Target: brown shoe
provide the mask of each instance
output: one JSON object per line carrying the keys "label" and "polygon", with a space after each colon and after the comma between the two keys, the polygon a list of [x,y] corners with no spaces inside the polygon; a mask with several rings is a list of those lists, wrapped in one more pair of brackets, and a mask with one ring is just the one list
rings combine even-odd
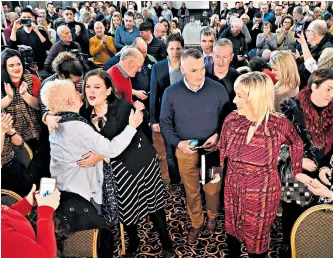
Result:
{"label": "brown shoe", "polygon": [[214,234],[216,229],[216,219],[214,218],[208,218],[207,226],[207,230],[210,234]]}
{"label": "brown shoe", "polygon": [[201,231],[201,227],[199,228],[197,228],[191,227],[188,232],[188,238],[187,236],[188,241],[190,244],[194,244],[197,240]]}

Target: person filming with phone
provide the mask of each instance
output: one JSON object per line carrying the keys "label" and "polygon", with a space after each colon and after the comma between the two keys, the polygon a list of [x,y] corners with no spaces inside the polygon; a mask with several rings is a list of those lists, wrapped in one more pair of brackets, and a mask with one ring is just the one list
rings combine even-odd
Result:
{"label": "person filming with phone", "polygon": [[[48,196],[42,197],[40,192],[36,192],[36,185],[33,185],[29,194],[24,198],[10,207],[3,205],[1,207],[1,233],[2,237],[1,246],[1,257],[6,258],[18,257],[23,258],[54,258],[57,254],[57,249],[56,240],[54,232],[55,228],[54,226],[53,215],[54,211],[58,208],[60,200],[60,193],[58,189],[56,189]],[[33,228],[28,219],[25,217],[36,204],[37,206],[38,219],[36,224],[37,228],[35,233]]]}
{"label": "person filming with phone", "polygon": [[[333,48],[333,36],[328,33],[327,26],[325,21],[320,20],[316,20],[312,22],[304,32],[312,57],[317,61],[325,48]],[[298,66],[299,73],[301,77],[301,86],[305,86],[310,76],[310,72],[308,72],[305,66],[304,62],[304,58],[296,54],[296,59]]]}
{"label": "person filming with phone", "polygon": [[13,23],[12,31],[10,37],[10,41],[8,42],[8,46],[13,49],[17,49],[19,45],[23,45],[30,46],[34,53],[34,61],[37,62],[39,70],[42,70],[44,66],[44,62],[47,56],[46,51],[51,48],[52,44],[47,35],[47,33],[43,30],[39,30],[37,25],[32,21],[33,15],[33,11],[29,8],[24,8],[21,13],[21,17]]}

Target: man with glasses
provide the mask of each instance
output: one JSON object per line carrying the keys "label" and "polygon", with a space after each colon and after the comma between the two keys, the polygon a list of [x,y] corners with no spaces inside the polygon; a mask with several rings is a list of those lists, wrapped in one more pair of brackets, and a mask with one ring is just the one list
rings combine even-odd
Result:
{"label": "man with glasses", "polygon": [[[74,20],[74,12],[73,8],[69,7],[66,7],[63,12],[63,14],[65,21],[57,25],[59,26],[63,25],[67,26],[70,30],[72,35],[73,41],[77,42],[81,46],[82,52],[89,55],[89,43],[88,34],[87,30],[83,24]],[[57,40],[59,40],[59,37],[57,37]]]}
{"label": "man with glasses", "polygon": [[24,8],[21,13],[21,18],[15,21],[13,25],[10,37],[10,41],[8,42],[8,46],[13,49],[17,49],[18,45],[23,45],[30,46],[34,53],[34,61],[36,61],[38,65],[39,70],[42,70],[44,67],[44,61],[47,55],[45,51],[49,50],[52,45],[47,35],[47,32],[43,30],[39,30],[37,25],[32,21],[33,17],[33,13],[31,9],[27,8]]}
{"label": "man with glasses", "polygon": [[124,18],[124,25],[120,26],[116,29],[115,36],[115,46],[118,52],[119,51],[126,45],[131,45],[131,44],[135,38],[140,37],[140,33],[138,29],[134,26],[134,15],[133,13],[129,11],[125,13]]}
{"label": "man with glasses", "polygon": [[168,58],[155,64],[152,68],[150,86],[150,116],[152,127],[154,133],[153,138],[154,142],[154,146],[161,157],[161,169],[162,179],[164,183],[174,185],[179,184],[181,180],[179,174],[177,160],[175,156],[175,148],[167,142],[161,133],[160,124],[160,119],[161,101],[165,90],[170,86],[182,79],[183,79],[183,75],[180,70],[181,56],[184,49],[184,38],[178,34],[172,34],[167,37],[166,44]]}
{"label": "man with glasses", "polygon": [[233,51],[233,47],[232,42],[228,39],[222,38],[215,42],[213,49],[213,64],[209,64],[205,66],[206,70],[206,76],[220,83],[225,88],[227,92],[229,97],[232,110],[235,110],[236,108],[235,104],[232,102],[235,96],[234,83],[240,74],[239,72],[230,66],[234,56]]}
{"label": "man with glasses", "polygon": [[[176,148],[176,155],[181,176],[186,191],[187,208],[192,225],[188,233],[187,239],[190,244],[194,244],[197,240],[204,222],[204,216],[200,191],[200,170],[199,166],[200,154],[205,154],[213,150],[217,144],[223,121],[230,111],[228,94],[223,86],[209,78],[205,77],[205,68],[203,55],[198,49],[187,49],[182,53],[181,60],[181,71],[184,75],[184,79],[180,80],[166,89],[163,95],[161,108],[160,123],[161,130],[167,142]],[[214,234],[217,225],[216,218],[218,214],[219,200],[219,193],[221,184],[221,180],[215,183],[211,182],[204,185],[204,189],[206,200],[206,205],[208,218],[207,225],[207,230],[210,234]],[[198,146],[201,146],[200,153],[189,144],[194,139],[198,139]],[[218,151],[217,153],[217,163],[218,161]]]}
{"label": "man with glasses", "polygon": [[[327,26],[326,22],[322,20],[316,20],[311,22],[305,32],[306,38],[312,57],[317,61],[324,49],[333,47],[333,36],[328,33]],[[305,67],[304,60],[302,57],[298,57],[296,61],[297,61],[299,73],[301,78],[301,85],[306,85],[308,79],[310,74]]]}

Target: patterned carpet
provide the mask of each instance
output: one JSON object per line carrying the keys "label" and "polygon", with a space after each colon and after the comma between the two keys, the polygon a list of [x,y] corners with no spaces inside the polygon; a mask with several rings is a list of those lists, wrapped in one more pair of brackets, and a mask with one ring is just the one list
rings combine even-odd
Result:
{"label": "patterned carpet", "polygon": [[[185,202],[185,194],[183,186],[178,186],[176,191],[173,191],[171,196],[170,191],[165,191],[165,195],[166,204],[165,208],[167,216],[168,229],[172,238],[176,254],[176,257],[194,257],[198,258],[203,257],[207,258],[224,257],[228,252],[226,241],[224,223],[224,215],[222,214],[217,217],[217,229],[214,235],[209,234],[204,227],[196,244],[190,245],[187,241],[187,231],[190,226],[190,220],[187,211]],[[143,219],[139,225],[140,241],[140,249],[139,254],[135,257],[139,258],[162,257],[161,251],[161,247],[157,232],[153,228],[152,223],[147,219]],[[275,258],[279,257],[279,250],[282,244],[281,222],[280,218],[277,218],[273,225],[271,232],[271,239],[268,257]],[[115,253],[115,257],[121,257],[121,247],[119,233],[118,230],[114,232],[115,234],[115,239],[117,242],[117,250]],[[246,248],[243,244],[242,249],[242,258],[248,257]]]}

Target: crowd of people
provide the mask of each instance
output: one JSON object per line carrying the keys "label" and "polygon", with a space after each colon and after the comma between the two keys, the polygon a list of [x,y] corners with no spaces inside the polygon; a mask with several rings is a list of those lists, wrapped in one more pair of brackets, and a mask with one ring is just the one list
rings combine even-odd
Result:
{"label": "crowd of people", "polygon": [[[244,241],[250,257],[267,257],[270,230],[282,201],[282,216],[283,246],[279,257],[290,257],[290,238],[292,226],[301,213],[313,205],[333,202],[333,15],[333,5],[327,7],[326,2],[259,2],[256,8],[252,2],[236,2],[232,9],[224,2],[220,12],[213,3],[208,11],[211,24],[200,31],[200,47],[187,49],[181,32],[189,21],[190,11],[183,2],[179,11],[170,2],[160,3],[145,2],[140,13],[135,2],[122,2],[118,6],[108,1],[85,1],[65,8],[49,2],[46,9],[16,6],[12,11],[6,4],[3,8],[8,25],[3,32],[8,45],[1,52],[1,188],[13,191],[26,198],[12,207],[2,206],[2,248],[4,257],[56,257],[56,241],[71,233],[82,230],[101,228],[99,257],[113,257],[114,240],[110,229],[119,223],[123,224],[129,240],[125,257],[136,257],[140,243],[137,228],[140,219],[149,216],[160,238],[163,257],[176,257],[164,209],[164,191],[177,192],[180,184],[184,185],[188,213],[191,223],[187,236],[188,244],[195,245],[205,222],[201,191],[201,156],[212,153],[212,165],[220,167],[221,173],[203,186],[207,219],[207,231],[213,235],[217,226],[217,215],[222,211],[225,215],[225,226],[229,251],[227,257],[239,257]],[[49,197],[41,198],[36,190],[42,177],[56,178],[56,189]],[[16,158],[13,146],[22,146],[25,142],[35,155],[27,168]],[[36,236],[25,216],[36,202],[38,207]],[[70,200],[84,206],[90,212],[82,212],[70,217],[62,215],[68,211],[73,212]],[[18,238],[25,248],[12,248]],[[52,213],[60,223],[53,224]],[[23,51],[21,45],[30,46]],[[68,225],[59,229],[59,225]]]}

